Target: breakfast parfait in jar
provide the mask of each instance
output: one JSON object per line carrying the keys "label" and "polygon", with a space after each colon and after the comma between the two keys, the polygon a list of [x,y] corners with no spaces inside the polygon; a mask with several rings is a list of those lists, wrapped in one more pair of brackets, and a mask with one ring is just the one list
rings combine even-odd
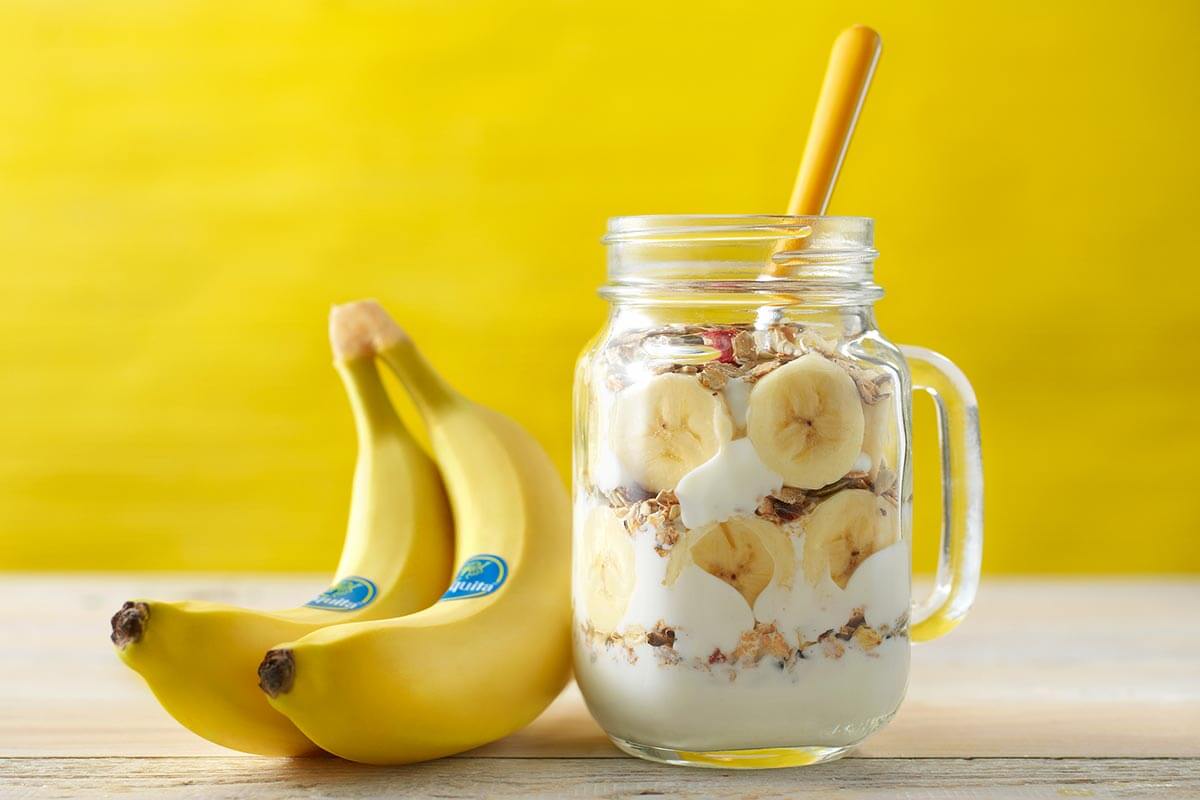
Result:
{"label": "breakfast parfait in jar", "polygon": [[910,557],[898,477],[906,453],[898,371],[885,358],[870,359],[833,325],[761,320],[723,325],[681,323],[612,329],[581,361],[578,376],[574,607],[576,675],[592,712],[618,745],[637,753],[648,743],[682,752],[733,751],[796,745],[835,749],[854,744],[887,721],[903,699],[909,658]]}
{"label": "breakfast parfait in jar", "polygon": [[[968,379],[948,358],[926,348],[889,343],[875,324],[874,225],[870,218],[826,216],[826,209],[880,53],[880,35],[869,27],[855,24],[836,37],[786,215],[654,215],[611,218],[606,237],[609,282],[600,291],[612,304],[607,326],[579,359],[575,380],[573,593],[575,675],[590,711],[615,744],[628,753],[665,763],[752,768],[811,764],[839,757],[886,723],[902,702],[908,680],[910,637],[926,642],[950,631],[967,615],[978,586],[982,553],[983,489],[978,407]],[[937,410],[942,456],[943,519],[935,589],[925,601],[911,605],[911,392],[928,391]]]}

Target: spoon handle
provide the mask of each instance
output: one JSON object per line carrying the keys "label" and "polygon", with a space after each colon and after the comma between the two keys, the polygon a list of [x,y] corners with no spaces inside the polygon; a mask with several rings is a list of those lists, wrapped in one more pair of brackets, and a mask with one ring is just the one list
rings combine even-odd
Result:
{"label": "spoon handle", "polygon": [[819,215],[825,212],[881,51],[881,39],[878,33],[865,25],[855,25],[842,32],[834,42],[788,210],[788,215]]}

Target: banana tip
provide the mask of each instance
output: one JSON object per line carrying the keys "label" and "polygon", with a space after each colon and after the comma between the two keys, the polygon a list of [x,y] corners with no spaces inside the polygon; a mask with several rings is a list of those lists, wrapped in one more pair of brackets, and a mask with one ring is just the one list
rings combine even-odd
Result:
{"label": "banana tip", "polygon": [[330,313],[330,339],[335,356],[342,360],[373,356],[376,352],[408,339],[407,335],[381,305],[375,300],[367,299],[333,306]]}
{"label": "banana tip", "polygon": [[295,673],[295,659],[292,651],[288,649],[275,649],[267,652],[258,669],[259,686],[269,697],[274,698],[281,694],[289,692],[293,685]]}
{"label": "banana tip", "polygon": [[150,614],[148,605],[144,602],[126,601],[111,619],[111,632],[110,639],[116,647],[123,648],[129,644],[139,642],[144,634]]}

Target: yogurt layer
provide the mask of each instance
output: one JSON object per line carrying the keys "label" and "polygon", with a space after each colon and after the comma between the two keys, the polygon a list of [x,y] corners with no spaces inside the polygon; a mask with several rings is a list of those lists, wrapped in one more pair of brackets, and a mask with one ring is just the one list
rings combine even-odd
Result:
{"label": "yogurt layer", "polygon": [[842,658],[801,660],[792,671],[781,671],[766,663],[738,673],[733,681],[725,672],[663,667],[647,644],[635,647],[636,661],[614,660],[590,650],[576,638],[575,649],[576,677],[593,715],[607,732],[630,742],[695,751],[774,747],[854,745],[886,723],[901,703],[906,689],[909,664],[908,639],[891,638],[870,653],[848,649]]}
{"label": "yogurt layer", "polygon": [[[774,623],[791,645],[799,646],[799,640],[812,641],[826,631],[844,625],[857,608],[863,610],[866,624],[874,628],[894,625],[910,606],[910,556],[907,542],[901,541],[871,555],[858,566],[843,590],[826,575],[815,587],[798,577],[789,589],[774,579],[755,601],[754,617],[760,623]],[[798,561],[803,556],[803,536],[793,539]]]}
{"label": "yogurt layer", "polygon": [[681,520],[686,527],[691,529],[726,520],[734,516],[753,514],[762,498],[783,487],[783,477],[771,470],[762,462],[749,439],[744,437],[725,444],[715,456],[686,474],[679,482],[675,492],[680,504]]}
{"label": "yogurt layer", "polygon": [[649,630],[662,622],[672,627],[676,632],[675,649],[682,657],[707,656],[715,649],[731,650],[737,643],[741,634],[753,627],[754,619],[750,608],[742,596],[730,585],[693,565],[686,567],[671,587],[665,585],[667,559],[656,554],[652,530],[638,530],[634,537],[636,584],[625,614],[618,628],[620,632],[637,626]]}

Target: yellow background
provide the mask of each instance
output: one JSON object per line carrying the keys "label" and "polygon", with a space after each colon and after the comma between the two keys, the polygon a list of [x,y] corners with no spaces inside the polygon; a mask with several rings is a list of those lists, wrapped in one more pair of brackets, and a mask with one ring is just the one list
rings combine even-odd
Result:
{"label": "yellow background", "polygon": [[[1200,5],[1194,2],[839,3],[455,2],[276,2],[118,0],[107,3],[5,0],[0,18],[0,568],[326,569],[340,546],[353,454],[351,423],[326,350],[325,316],[329,303],[366,295],[384,300],[459,388],[525,422],[568,469],[569,386],[574,355],[603,320],[601,235],[606,217],[626,212],[775,212],[785,204],[830,42],[840,27],[862,20],[882,30],[886,51],[832,209],[877,217],[882,329],[894,341],[926,344],[954,358],[972,378],[981,401],[988,492],[986,566],[991,572],[1199,571],[1197,299],[1196,219],[1200,209]],[[937,504],[928,409],[920,407],[918,533],[927,567]]]}

